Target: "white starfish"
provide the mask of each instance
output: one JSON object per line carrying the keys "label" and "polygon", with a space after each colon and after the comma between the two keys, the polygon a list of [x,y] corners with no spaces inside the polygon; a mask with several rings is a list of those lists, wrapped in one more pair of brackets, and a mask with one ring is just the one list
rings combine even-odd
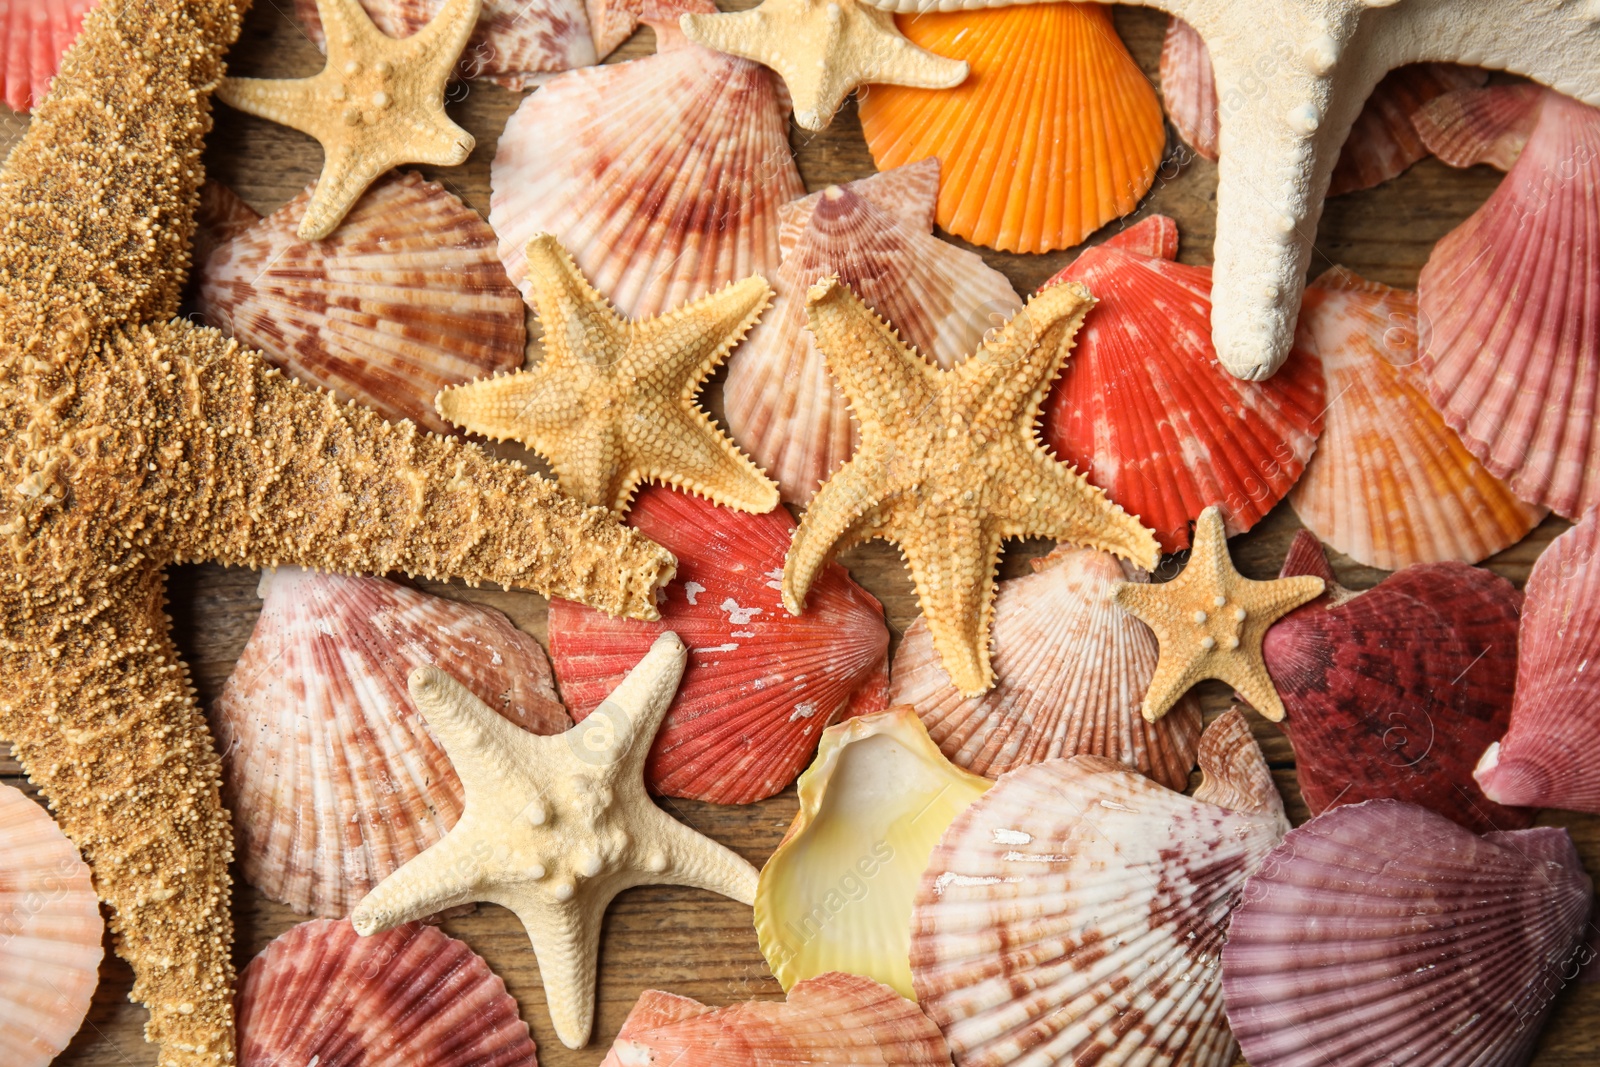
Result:
{"label": "white starfish", "polygon": [[711,890],[748,904],[753,902],[758,876],[754,868],[734,853],[670,818],[649,799],[643,783],[643,767],[656,732],[677,689],[687,656],[683,642],[671,632],[664,634],[600,707],[564,735],[537,736],[512,725],[437,667],[418,668],[409,678],[411,695],[464,783],[465,807],[458,823],[445,837],[380,883],[352,912],[353,925],[364,936],[474,901],[494,902],[515,911],[533,943],[556,1033],[569,1048],[581,1048],[590,1038],[594,1009],[598,941],[604,909],[621,890],[644,884],[675,884]]}
{"label": "white starfish", "polygon": [[[1191,24],[1207,43],[1215,71],[1221,115],[1217,235],[1214,248],[1213,329],[1215,346],[1224,365],[1238,377],[1259,381],[1276,372],[1290,350],[1314,237],[1329,179],[1347,134],[1375,84],[1392,68],[1416,62],[1453,62],[1519,73],[1600,107],[1600,4],[1592,0],[1126,0],[1160,9]],[[862,0],[887,11],[919,13],[1007,6],[1008,0]]]}

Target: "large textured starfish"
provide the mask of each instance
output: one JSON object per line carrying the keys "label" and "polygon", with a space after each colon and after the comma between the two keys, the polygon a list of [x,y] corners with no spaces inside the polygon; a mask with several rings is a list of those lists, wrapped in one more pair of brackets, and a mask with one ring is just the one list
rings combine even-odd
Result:
{"label": "large textured starfish", "polygon": [[122,956],[131,963],[163,1065],[214,1065],[233,1061],[229,821],[218,796],[219,762],[164,614],[164,568],[170,562],[211,560],[252,567],[291,563],[340,571],[403,571],[530,586],[640,617],[654,616],[653,593],[674,571],[670,555],[596,510],[559,495],[554,485],[468,445],[394,425],[285,378],[223,336],[174,319],[187,263],[210,90],[222,76],[222,55],[237,35],[242,0],[106,0],[91,16],[31,126],[0,174],[0,537],[0,728],[90,864]]}
{"label": "large textured starfish", "polygon": [[1153,534],[1038,443],[1036,423],[1041,404],[1070,349],[1073,336],[1094,301],[1079,283],[1060,284],[1038,294],[969,360],[945,372],[908,346],[835,275],[812,287],[806,296],[810,328],[861,428],[861,443],[854,456],[822,485],[796,531],[785,564],[781,590],[787,610],[799,615],[810,586],[835,551],[878,537],[896,543],[909,564],[923,615],[947,673],[964,694],[973,695],[994,685],[989,649],[996,567],[1004,538],[1040,535],[1115,553],[1153,570],[1160,555]]}
{"label": "large textured starfish", "polygon": [[785,78],[798,125],[810,130],[825,129],[850,91],[869,83],[943,89],[957,86],[968,76],[968,63],[942,57],[912,44],[897,29],[891,15],[854,0],[763,0],[759,7],[745,11],[712,14],[688,13],[679,18],[684,34],[701,45],[767,65]]}
{"label": "large textured starfish", "polygon": [[1121,582],[1112,589],[1117,603],[1151,627],[1159,643],[1158,663],[1141,708],[1144,719],[1155,722],[1198,681],[1215,678],[1232,685],[1245,700],[1271,721],[1281,721],[1285,710],[1264,664],[1261,646],[1268,628],[1285,614],[1323,594],[1326,585],[1321,577],[1306,575],[1263,581],[1246,579],[1235,570],[1228,552],[1225,527],[1219,508],[1210,506],[1198,518],[1189,562],[1175,579],[1159,584]]}
{"label": "large textured starfish", "polygon": [[435,401],[440,414],[456,425],[496,440],[512,439],[529,446],[549,461],[564,491],[585,502],[625,512],[639,483],[650,480],[687,490],[726,506],[756,513],[770,512],[779,502],[778,488],[713,422],[695,399],[704,381],[755,323],[769,303],[773,292],[761,276],[751,276],[651,320],[626,321],[592,288],[571,257],[552,235],[540,234],[527,245],[527,286],[543,327],[544,360],[535,368],[443,390]]}
{"label": "large textured starfish", "polygon": [[556,1032],[569,1048],[581,1048],[590,1038],[594,1008],[598,943],[605,909],[619,892],[640,885],[681,885],[710,890],[750,905],[759,876],[750,863],[666,815],[648,798],[643,776],[652,741],[673,698],[687,660],[687,648],[674,632],[663,635],[593,714],[564,734],[543,737],[518,729],[438,668],[420,668],[410,675],[410,693],[462,780],[466,804],[457,825],[442,839],[381,882],[352,912],[352,923],[363,936],[477,900],[497,903],[515,912],[532,940]]}
{"label": "large textured starfish", "polygon": [[[1595,0],[1128,0],[1160,9],[1191,24],[1204,37],[1214,64],[1220,108],[1221,140],[1212,317],[1215,347],[1224,365],[1238,377],[1259,381],[1276,372],[1291,349],[1310,256],[1326,190],[1341,147],[1372,89],[1391,69],[1416,62],[1454,62],[1516,72],[1600,107],[1600,3]],[[1015,0],[862,0],[889,12],[918,13],[1006,6]]]}
{"label": "large textured starfish", "polygon": [[296,80],[228,79],[218,88],[218,97],[237,109],[304,132],[322,143],[326,160],[297,233],[305,241],[328,237],[375,179],[399,164],[411,162],[453,167],[467,160],[476,140],[446,117],[444,89],[478,20],[481,0],[446,0],[432,22],[410,37],[395,40],[377,28],[358,0],[317,0],[319,16],[326,32],[327,60],[323,71],[314,77]]}

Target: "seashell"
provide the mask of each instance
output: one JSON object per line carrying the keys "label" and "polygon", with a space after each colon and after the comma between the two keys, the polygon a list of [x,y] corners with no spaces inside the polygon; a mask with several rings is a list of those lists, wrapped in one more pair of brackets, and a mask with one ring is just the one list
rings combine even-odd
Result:
{"label": "seashell", "polygon": [[200,200],[195,219],[195,230],[192,242],[192,262],[203,265],[219,246],[241,235],[259,223],[262,216],[229,187],[214,179],[205,181],[200,190]]}
{"label": "seashell", "polygon": [[0,91],[11,111],[27,113],[43,99],[57,70],[61,58],[79,35],[85,14],[97,5],[98,0],[12,0],[0,4]]}
{"label": "seashell", "polygon": [[1156,533],[1164,553],[1190,546],[1190,525],[1207,505],[1220,505],[1229,536],[1251,529],[1291,489],[1316,447],[1325,403],[1322,376],[1313,360],[1293,358],[1268,382],[1246,382],[1233,377],[1219,362],[1211,339],[1210,269],[1176,263],[1177,235],[1174,220],[1154,215],[1084,254],[1044,285],[1073,280],[1085,283],[1098,300],[1043,411],[1042,438],[1061,460],[1068,462]]}
{"label": "seashell", "polygon": [[[1429,63],[1400,67],[1389,72],[1372,91],[1346,139],[1330,181],[1328,197],[1369,188],[1395,177],[1428,154],[1429,149],[1412,120],[1413,113],[1434,98],[1464,88],[1483,85],[1487,72],[1451,64]],[[1167,112],[1181,138],[1202,157],[1214,161],[1219,158],[1220,131],[1218,94],[1208,48],[1198,33],[1186,22],[1172,17],[1168,22],[1160,59],[1161,91]]]}
{"label": "seashell", "polygon": [[504,982],[465,944],[428,925],[408,924],[368,937],[358,936],[348,920],[299,923],[272,941],[241,974],[237,1005],[240,1067],[285,1067],[304,1064],[325,1067],[398,1067],[537,1067],[535,1045]]}
{"label": "seashell", "polygon": [[762,869],[755,902],[755,925],[762,951],[773,973],[787,990],[835,970],[866,975],[913,998],[908,925],[920,877],[940,836],[955,817],[990,787],[989,781],[953,766],[940,753],[910,706],[903,706],[841,722],[825,731],[815,760],[798,781],[799,810],[780,845]]}
{"label": "seashell", "polygon": [[1600,414],[1600,309],[1593,292],[1600,269],[1600,110],[1547,90],[1537,101],[1538,116],[1522,152],[1494,194],[1468,219],[1438,242],[1419,276],[1418,295],[1422,357],[1431,399],[1470,451],[1520,498],[1572,519],[1600,501]]}
{"label": "seashell", "polygon": [[1395,570],[1414,564],[1455,560],[1474,564],[1521,540],[1543,517],[1543,511],[1524,504],[1476,460],[1433,407],[1417,364],[1415,294],[1364,280],[1337,266],[1309,285],[1302,303],[1298,342],[1301,351],[1320,361],[1328,395],[1338,398],[1326,408],[1319,446],[1288,498],[1305,526],[1333,547],[1365,565]]}
{"label": "seashell", "polygon": [[542,734],[559,733],[571,724],[559,703],[542,649],[498,612],[480,606],[434,597],[382,579],[340,576],[284,568],[264,575],[262,612],[210,718],[223,757],[225,790],[234,818],[237,851],[245,880],[299,912],[341,918],[382,879],[442,837],[458,818],[464,802],[460,781],[408,695],[407,676],[414,667],[438,664],[517,726]]}
{"label": "seashell", "polygon": [[1174,790],[1186,788],[1202,728],[1198,700],[1190,693],[1156,723],[1146,722],[1139,709],[1158,660],[1157,640],[1147,626],[1112,601],[1109,589],[1137,573],[1107,553],[1061,545],[1045,558],[1033,561],[1034,574],[1000,582],[993,609],[991,658],[996,686],[978,697],[964,698],[949,680],[920,616],[906,631],[893,661],[889,703],[911,703],[942,752],[958,766],[992,778],[1029,763],[1082,754],[1111,757]]}
{"label": "seashell", "polygon": [[[589,66],[599,62],[583,0],[482,0],[479,21],[457,64],[458,76],[468,79],[482,78],[513,91],[535,87],[542,73]],[[380,31],[394,38],[411,37],[435,18],[447,0],[359,0]],[[325,52],[325,34],[315,0],[294,0],[294,15],[313,43]]]}
{"label": "seashell", "polygon": [[[1297,609],[1267,631],[1262,656],[1288,713],[1281,725],[1294,747],[1300,790],[1311,813],[1376,798],[1397,799],[1424,806],[1475,830],[1529,826],[1533,812],[1493,804],[1472,781],[1472,768],[1486,745],[1506,731],[1517,672],[1517,626],[1522,597],[1509,582],[1490,572],[1455,562],[1407,566],[1365,592],[1351,593],[1331,583],[1331,595]],[[1315,543],[1314,536],[1304,530],[1296,536],[1297,560]],[[1321,565],[1284,573],[1324,573],[1325,561]]]}
{"label": "seashell", "polygon": [[1517,1065],[1527,1063],[1555,991],[1572,977],[1593,892],[1566,830],[1541,828],[1476,836],[1439,815],[1398,801],[1376,800],[1335,809],[1290,832],[1250,879],[1232,918],[1221,967],[1228,1019],[1252,1067],[1308,1067],[1327,1064]]}
{"label": "seashell", "polygon": [[601,1067],[798,1067],[827,1064],[888,1065],[895,1067],[949,1067],[949,1051],[936,1026],[913,1004],[877,982],[854,974],[831,973],[794,985],[785,1003],[751,1001],[714,1009],[682,996],[651,990],[644,993],[630,1013]]}
{"label": "seashell", "polygon": [[1462,168],[1487,163],[1503,171],[1510,170],[1526,145],[1539,116],[1539,105],[1546,90],[1536,84],[1516,83],[1484,89],[1452,92],[1429,102],[1414,113],[1412,121],[1428,149],[1449,165]]}
{"label": "seashell", "polygon": [[915,44],[939,55],[969,62],[972,74],[956,89],[934,90],[878,85],[860,99],[860,115],[868,146],[880,170],[936,155],[943,169],[937,220],[943,229],[978,244],[1007,251],[1040,252],[1073,246],[1109,221],[1132,212],[1153,181],[1165,147],[1165,130],[1156,94],[1116,34],[1107,8],[1097,4],[1051,3],[969,12],[936,13],[896,17],[899,30]]}
{"label": "seashell", "polygon": [[653,485],[642,490],[628,516],[630,524],[678,557],[677,576],[659,596],[660,621],[650,623],[610,617],[568,601],[552,600],[549,621],[551,655],[563,696],[579,722],[595,709],[662,632],[675,631],[689,647],[689,662],[646,767],[646,783],[654,793],[726,804],[745,804],[773,795],[788,785],[805,765],[823,731],[840,717],[880,710],[886,705],[888,633],[879,603],[835,564],[813,590],[804,615],[792,616],[783,608],[780,590],[783,561],[796,524],[782,507],[761,516],[733,511]]}
{"label": "seashell", "polygon": [[1223,1018],[1219,955],[1229,916],[1246,879],[1289,828],[1267,767],[1237,708],[1214,721],[1201,740],[1199,760],[1206,779],[1193,798],[1167,789],[1112,761],[1090,755],[1044,762],[1010,772],[950,824],[922,877],[912,921],[911,963],[920,1004],[944,1032],[959,1067],[1095,1063],[1099,1067],[1155,1063],[1216,1067],[1232,1065],[1235,1048]]}
{"label": "seashell", "polygon": [[44,1067],[65,1049],[85,1019],[99,978],[104,924],[88,866],[45,809],[19,790],[0,783],[0,1062],[9,1067]]}
{"label": "seashell", "polygon": [[520,367],[525,357],[525,305],[493,253],[493,235],[480,216],[440,186],[408,171],[379,180],[357,203],[332,237],[318,242],[303,242],[296,233],[310,196],[309,190],[260,222],[217,247],[201,267],[197,306],[204,318],[299,378],[370,406],[391,419],[408,419],[436,433],[454,432],[433,409],[433,398],[442,388]]}
{"label": "seashell", "polygon": [[1594,746],[1600,721],[1600,687],[1593,668],[1600,656],[1600,511],[1590,510],[1577,525],[1557,537],[1535,563],[1527,582],[1518,643],[1517,683],[1508,732],[1485,751],[1474,775],[1486,796],[1500,803],[1600,812],[1600,770],[1594,766]]}
{"label": "seashell", "polygon": [[633,318],[652,317],[750,274],[771,275],[779,267],[778,206],[805,193],[788,144],[788,124],[768,71],[757,64],[687,43],[673,29],[656,56],[560,74],[523,102],[506,125],[491,171],[490,222],[499,237],[500,255],[512,280],[522,285],[526,270],[524,248],[535,234],[551,233],[568,249],[595,289],[608,295],[619,312]]}
{"label": "seashell", "polygon": [[[834,186],[780,208],[786,247],[775,278],[773,304],[732,358],[723,394],[726,416],[734,437],[779,484],[785,499],[808,504],[819,485],[854,452],[859,432],[806,324],[805,293],[815,281],[835,273],[923,353],[948,368],[980,347],[984,332],[1007,321],[1022,305],[1005,276],[987,266],[979,256],[931,235],[939,163],[932,158],[842,186]],[[927,199],[915,203],[909,196],[919,184]],[[901,180],[906,170],[919,171],[914,180]],[[891,186],[882,196],[873,190],[879,183]],[[791,222],[797,215],[805,220],[798,228]]]}

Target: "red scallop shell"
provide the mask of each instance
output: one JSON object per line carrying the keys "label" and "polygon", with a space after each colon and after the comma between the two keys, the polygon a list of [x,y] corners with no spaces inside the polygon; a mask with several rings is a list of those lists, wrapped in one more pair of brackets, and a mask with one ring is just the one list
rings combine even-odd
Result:
{"label": "red scallop shell", "polygon": [[888,633],[879,603],[833,564],[814,587],[802,616],[791,616],[782,605],[780,589],[784,558],[796,524],[782,507],[762,516],[736,512],[654,485],[641,492],[628,515],[628,523],[678,556],[677,575],[664,591],[657,623],[613,618],[568,601],[552,600],[549,621],[551,659],[566,703],[579,722],[593,711],[663,631],[675,631],[689,647],[689,662],[676,697],[656,738],[646,770],[647,785],[657,793],[727,804],[749,803],[773,795],[791,782],[810,758],[823,730],[837,719],[886,707]]}
{"label": "red scallop shell", "polygon": [[85,16],[100,0],[10,0],[0,4],[0,90],[6,103],[13,111],[27,113],[43,99],[58,68],[60,59],[79,35]]}
{"label": "red scallop shell", "polygon": [[1296,352],[1278,374],[1264,382],[1240,381],[1219,364],[1211,339],[1211,268],[1176,264],[1177,223],[1163,216],[1152,216],[1084,254],[1044,285],[1073,280],[1084,282],[1097,300],[1043,412],[1042,439],[1060,457],[1155,531],[1165,553],[1189,547],[1191,522],[1210,504],[1221,506],[1229,536],[1250,529],[1289,491],[1307,464],[1322,428],[1323,380],[1318,361]]}
{"label": "red scallop shell", "polygon": [[[1397,799],[1424,806],[1475,830],[1518,828],[1531,824],[1533,812],[1497,805],[1482,794],[1471,773],[1485,746],[1506,730],[1517,671],[1517,629],[1522,597],[1509,582],[1485,570],[1453,561],[1405,567],[1366,592],[1352,594],[1332,584],[1331,594],[1298,609],[1267,630],[1262,656],[1288,713],[1281,725],[1294,745],[1300,789],[1312,813],[1376,798]],[[1331,577],[1313,535],[1301,530],[1282,575],[1310,573]]]}

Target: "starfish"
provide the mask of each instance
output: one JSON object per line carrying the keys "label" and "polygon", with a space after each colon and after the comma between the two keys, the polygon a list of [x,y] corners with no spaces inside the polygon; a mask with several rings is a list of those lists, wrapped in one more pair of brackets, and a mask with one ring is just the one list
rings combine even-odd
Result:
{"label": "starfish", "polygon": [[695,400],[705,379],[758,320],[773,292],[761,276],[751,276],[656,318],[631,322],[619,316],[591,285],[553,235],[540,234],[527,244],[527,286],[543,327],[544,360],[534,368],[442,390],[435,402],[441,416],[460,427],[496,440],[513,439],[532,448],[549,461],[563,490],[581,501],[625,512],[638,485],[649,479],[686,490],[737,510],[764,514],[779,504],[778,487],[722,432]]}
{"label": "starfish", "polygon": [[946,372],[902,342],[836,275],[811,287],[806,297],[810,328],[860,426],[861,443],[853,457],[821,486],[793,537],[782,577],[783,603],[792,614],[800,614],[808,591],[834,552],[877,537],[897,544],[910,567],[921,610],[945,669],[964,695],[974,695],[994,685],[989,650],[996,568],[1005,537],[1044,536],[1114,553],[1152,570],[1160,557],[1153,534],[1038,443],[1037,423],[1040,407],[1093,300],[1080,283],[1056,285],[1034,296],[974,357]]}
{"label": "starfish", "polygon": [[[1589,0],[1129,0],[1167,12],[1199,30],[1213,58],[1220,109],[1221,156],[1219,161],[1212,321],[1215,349],[1228,371],[1241,378],[1260,381],[1274,374],[1289,354],[1323,200],[1343,143],[1373,88],[1393,68],[1418,62],[1453,62],[1516,72],[1600,107],[1600,2]],[[1016,0],[862,0],[883,10],[911,14],[1006,6]]]}
{"label": "starfish", "polygon": [[411,672],[410,694],[462,780],[466,805],[456,825],[444,838],[394,872],[357,905],[350,918],[363,936],[475,901],[494,902],[515,912],[532,941],[557,1035],[571,1049],[588,1043],[594,1011],[598,943],[605,909],[619,892],[639,885],[679,885],[711,890],[746,904],[753,903],[759,873],[736,854],[669,817],[650,800],[644,785],[644,765],[687,662],[687,648],[675,633],[665,632],[597,710],[565,734],[539,736],[513,726],[444,672],[427,666]]}
{"label": "starfish", "polygon": [[1225,528],[1219,507],[1209,506],[1199,515],[1189,561],[1176,579],[1160,584],[1120,582],[1111,590],[1117,603],[1148,625],[1158,638],[1158,663],[1141,708],[1145,720],[1156,722],[1191,687],[1203,679],[1217,679],[1232,685],[1241,697],[1272,721],[1281,721],[1286,713],[1262,658],[1262,643],[1268,628],[1285,614],[1323,594],[1326,586],[1322,577],[1307,575],[1263,581],[1246,579],[1235,570],[1228,553]]}
{"label": "starfish", "polygon": [[444,109],[444,89],[478,20],[481,0],[446,0],[434,20],[410,37],[395,40],[378,29],[358,0],[317,0],[318,15],[326,31],[327,61],[319,75],[300,80],[226,79],[217,95],[234,108],[298,130],[319,140],[325,152],[324,166],[297,232],[302,240],[320,240],[331,234],[374,179],[396,166],[407,162],[452,166],[463,163],[476,145],[473,136],[449,120]]}
{"label": "starfish", "polygon": [[106,0],[94,10],[27,132],[0,175],[0,547],[0,729],[90,865],[120,953],[134,968],[134,997],[150,1007],[148,1031],[167,1067],[233,1062],[230,876],[233,837],[218,792],[220,764],[164,612],[166,564],[209,560],[252,568],[290,563],[336,571],[404,572],[528,586],[638,617],[654,617],[654,594],[675,569],[670,555],[605,514],[562,496],[553,484],[467,444],[427,435],[293,382],[220,334],[176,319],[200,182],[208,96],[240,24],[241,0]]}
{"label": "starfish", "polygon": [[764,0],[756,9],[718,14],[687,13],[679,19],[684,34],[700,45],[767,65],[782,76],[787,84],[798,124],[809,131],[825,129],[848,94],[863,84],[880,83],[931,89],[953,88],[967,79],[968,63],[942,57],[914,45],[897,30],[892,15],[853,0]]}

